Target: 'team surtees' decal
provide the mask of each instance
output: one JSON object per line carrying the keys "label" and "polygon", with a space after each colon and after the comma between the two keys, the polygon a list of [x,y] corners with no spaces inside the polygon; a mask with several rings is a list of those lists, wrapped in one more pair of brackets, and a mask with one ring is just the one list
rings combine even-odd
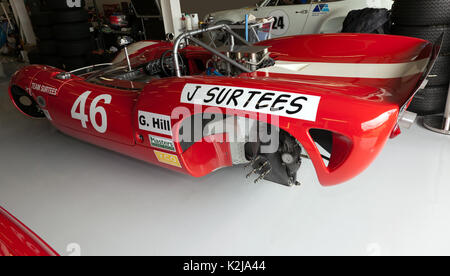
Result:
{"label": "'team surtees' decal", "polygon": [[41,84],[35,83],[33,82],[31,85],[31,89],[34,90],[39,91],[43,93],[49,94],[55,96],[56,96],[58,91],[57,88],[52,87]]}
{"label": "'team surtees' decal", "polygon": [[285,92],[244,88],[237,87],[196,84],[186,84],[182,92],[180,102],[186,103],[226,108],[267,114],[304,120],[309,121],[315,121],[321,97]]}
{"label": "'team surtees' decal", "polygon": [[156,133],[172,136],[171,125],[171,120],[170,116],[141,111],[138,112],[138,117],[139,129],[144,130]]}

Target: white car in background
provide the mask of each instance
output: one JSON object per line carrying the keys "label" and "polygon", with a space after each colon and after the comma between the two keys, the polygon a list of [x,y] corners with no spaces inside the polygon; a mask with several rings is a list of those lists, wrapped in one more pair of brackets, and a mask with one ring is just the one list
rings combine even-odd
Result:
{"label": "white car in background", "polygon": [[348,13],[353,10],[368,8],[385,8],[390,10],[393,4],[393,0],[294,0],[262,0],[254,7],[250,7],[239,9],[216,12],[207,16],[208,19],[211,15],[215,25],[222,24],[231,24],[243,21],[246,14],[251,14],[259,18],[268,17],[274,17],[275,21],[272,32],[272,38],[294,35],[318,33],[336,33],[342,30],[343,23]]}

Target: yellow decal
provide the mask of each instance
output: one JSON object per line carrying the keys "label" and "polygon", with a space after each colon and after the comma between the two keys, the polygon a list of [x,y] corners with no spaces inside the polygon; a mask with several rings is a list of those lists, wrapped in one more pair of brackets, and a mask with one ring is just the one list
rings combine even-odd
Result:
{"label": "yellow decal", "polygon": [[175,155],[162,152],[158,151],[155,150],[154,152],[159,162],[173,166],[181,168],[182,167],[177,156]]}

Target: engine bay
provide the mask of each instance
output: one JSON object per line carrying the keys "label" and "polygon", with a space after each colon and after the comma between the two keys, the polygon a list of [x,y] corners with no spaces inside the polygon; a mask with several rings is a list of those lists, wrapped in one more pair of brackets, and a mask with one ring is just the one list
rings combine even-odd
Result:
{"label": "engine bay", "polygon": [[[227,60],[217,55],[213,55],[205,62],[201,60],[193,58],[188,58],[186,51],[177,53],[178,61],[178,67],[182,76],[205,74],[211,76],[226,76],[231,77],[238,76],[245,72],[240,68],[234,65]],[[249,71],[253,72],[262,68],[273,66],[275,62],[270,56],[269,47],[263,46],[246,46],[235,45],[231,46],[223,46],[217,50],[228,58],[245,67]],[[176,76],[176,68],[174,58],[173,50],[167,50],[158,58],[152,60],[143,66],[138,67],[131,71],[126,73],[117,75],[115,78],[119,80],[142,81],[147,76],[155,78],[173,77]],[[190,60],[196,64],[196,68],[192,68]]]}
{"label": "engine bay", "polygon": [[85,78],[91,82],[101,85],[118,88],[134,90],[141,90],[154,79],[200,75],[223,77],[235,77],[245,73],[251,73],[263,68],[271,67],[276,63],[270,56],[269,47],[251,44],[228,29],[226,25],[211,28],[214,29],[222,28],[230,33],[231,37],[239,39],[241,44],[236,44],[233,38],[231,44],[216,48],[212,47],[197,39],[196,35],[212,30],[204,30],[183,34],[176,40],[174,44],[162,43],[160,47],[154,47],[130,56],[126,55],[126,59],[96,71],[92,68],[83,68],[70,73]]}
{"label": "engine bay", "polygon": [[[232,45],[227,46],[223,46],[217,50],[222,53],[227,57],[231,59],[245,67],[252,72],[256,71],[262,68],[273,66],[275,62],[270,56],[269,47],[263,46]],[[216,75],[229,76],[237,76],[244,73],[239,67],[233,66],[229,61],[218,56],[214,55],[207,66],[211,72],[216,72],[215,76]]]}

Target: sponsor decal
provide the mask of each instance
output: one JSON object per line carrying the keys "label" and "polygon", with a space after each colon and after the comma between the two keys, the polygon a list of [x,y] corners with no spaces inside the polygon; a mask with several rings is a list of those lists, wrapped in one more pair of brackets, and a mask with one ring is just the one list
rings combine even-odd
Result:
{"label": "sponsor decal", "polygon": [[34,90],[39,91],[43,93],[49,94],[55,96],[57,95],[58,89],[53,87],[47,86],[42,84],[34,83],[34,81],[31,85],[31,89]]}
{"label": "sponsor decal", "polygon": [[325,14],[330,12],[330,9],[328,4],[320,4],[316,5],[316,6],[313,11],[313,15],[318,15]]}
{"label": "sponsor decal", "polygon": [[175,146],[173,141],[172,140],[156,136],[150,135],[149,134],[149,139],[152,147],[157,148],[168,151],[175,152],[176,152]]}
{"label": "sponsor decal", "polygon": [[182,92],[180,101],[183,103],[219,107],[260,113],[309,121],[315,121],[321,97],[319,96],[305,95],[301,94],[278,91],[254,89],[228,86],[221,86],[198,84],[186,84]]}
{"label": "sponsor decal", "polygon": [[177,156],[175,155],[162,152],[154,150],[154,152],[159,162],[165,164],[181,168],[182,167]]}
{"label": "sponsor decal", "polygon": [[139,129],[147,131],[162,134],[172,136],[171,125],[171,120],[170,116],[153,113],[141,111],[138,111],[138,117]]}
{"label": "sponsor decal", "polygon": [[289,17],[285,11],[281,10],[275,10],[270,13],[267,17],[273,17],[275,21],[274,21],[271,34],[275,36],[281,36],[287,33],[288,30],[290,25]]}

